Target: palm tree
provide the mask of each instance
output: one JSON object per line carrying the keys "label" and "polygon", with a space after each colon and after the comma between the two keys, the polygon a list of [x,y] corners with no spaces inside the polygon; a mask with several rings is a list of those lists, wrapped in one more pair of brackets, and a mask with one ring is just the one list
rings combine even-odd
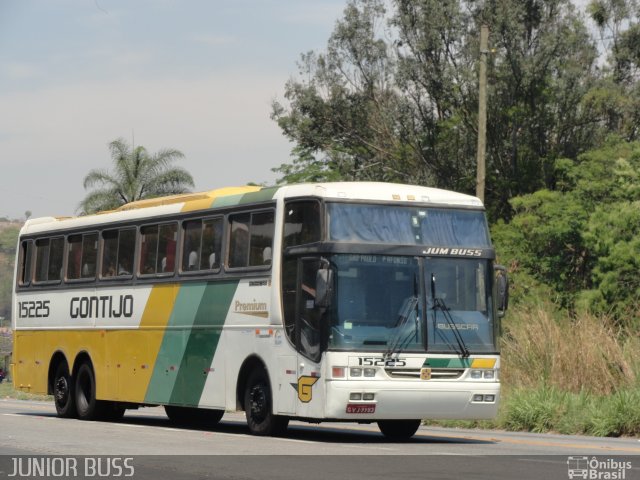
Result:
{"label": "palm tree", "polygon": [[79,211],[86,214],[94,213],[98,211],[113,209],[133,201],[162,196],[189,192],[194,185],[193,177],[184,169],[170,165],[175,161],[184,157],[180,151],[173,149],[164,149],[151,156],[143,146],[132,148],[124,139],[120,138],[109,143],[109,147],[115,167],[113,172],[101,169],[94,169],[89,172],[84,179],[84,189],[94,188],[79,205]]}

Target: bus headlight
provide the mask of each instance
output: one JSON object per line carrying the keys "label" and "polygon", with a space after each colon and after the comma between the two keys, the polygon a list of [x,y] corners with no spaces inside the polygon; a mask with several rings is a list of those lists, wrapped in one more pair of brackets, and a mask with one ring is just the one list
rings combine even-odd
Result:
{"label": "bus headlight", "polygon": [[470,378],[475,380],[479,380],[483,379],[492,381],[497,380],[498,376],[497,374],[497,370],[493,369],[487,370],[474,370],[476,369],[470,371]]}
{"label": "bus headlight", "polygon": [[353,377],[361,377],[363,372],[363,369],[358,367],[354,367],[350,368],[350,376]]}
{"label": "bus headlight", "polygon": [[376,373],[376,369],[374,368],[365,368],[364,371],[364,377],[375,377]]}

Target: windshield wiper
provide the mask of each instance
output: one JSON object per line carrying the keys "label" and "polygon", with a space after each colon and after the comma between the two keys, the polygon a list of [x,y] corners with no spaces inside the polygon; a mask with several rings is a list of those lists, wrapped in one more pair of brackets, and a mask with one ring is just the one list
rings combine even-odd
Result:
{"label": "windshield wiper", "polygon": [[435,274],[431,273],[431,292],[433,300],[434,324],[434,329],[437,330],[436,317],[436,313],[438,309],[442,312],[448,325],[453,333],[459,348],[459,353],[464,357],[469,357],[470,353],[457,326],[454,321],[447,306],[442,298],[437,298],[435,294]]}
{"label": "windshield wiper", "polygon": [[[398,317],[398,319],[393,328],[399,329],[397,334],[394,336],[389,348],[384,354],[385,358],[389,358],[394,354],[400,352],[409,342],[414,335],[416,339],[416,343],[418,341],[419,327],[418,299],[415,295],[407,299],[406,299]],[[412,314],[414,312],[414,317],[415,327],[413,331],[409,331],[406,335],[402,336],[402,331],[404,326],[408,321]]]}

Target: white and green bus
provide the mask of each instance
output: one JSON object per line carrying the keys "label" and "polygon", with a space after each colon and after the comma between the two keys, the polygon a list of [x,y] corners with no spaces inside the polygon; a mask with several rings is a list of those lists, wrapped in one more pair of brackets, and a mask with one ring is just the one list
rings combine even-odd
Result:
{"label": "white and green bus", "polygon": [[422,419],[483,419],[495,416],[499,400],[499,323],[507,302],[506,275],[496,264],[482,203],[474,197],[425,187],[379,183],[316,183],[267,188],[237,187],[136,202],[108,212],[73,218],[48,217],[29,220],[20,232],[13,299],[14,354],[12,367],[15,387],[25,392],[53,394],[58,416],[84,419],[119,418],[129,408],[162,404],[171,420],[215,425],[226,411],[244,410],[252,434],[282,434],[289,420],[375,422],[390,439],[413,436]]}

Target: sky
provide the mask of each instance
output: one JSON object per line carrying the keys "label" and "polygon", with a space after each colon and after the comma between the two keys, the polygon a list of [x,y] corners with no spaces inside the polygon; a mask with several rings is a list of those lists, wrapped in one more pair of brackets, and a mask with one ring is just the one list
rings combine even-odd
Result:
{"label": "sky", "polygon": [[198,191],[255,182],[273,184],[278,176],[270,170],[290,160],[291,145],[269,116],[273,99],[283,100],[285,81],[297,75],[296,63],[303,52],[323,49],[337,19],[341,16],[345,0],[0,0],[0,217],[23,219],[27,210],[35,217],[74,215],[86,193],[81,182],[90,169],[111,167],[108,144],[119,136],[153,153],[164,148],[175,148],[186,154],[180,165],[192,173]]}

